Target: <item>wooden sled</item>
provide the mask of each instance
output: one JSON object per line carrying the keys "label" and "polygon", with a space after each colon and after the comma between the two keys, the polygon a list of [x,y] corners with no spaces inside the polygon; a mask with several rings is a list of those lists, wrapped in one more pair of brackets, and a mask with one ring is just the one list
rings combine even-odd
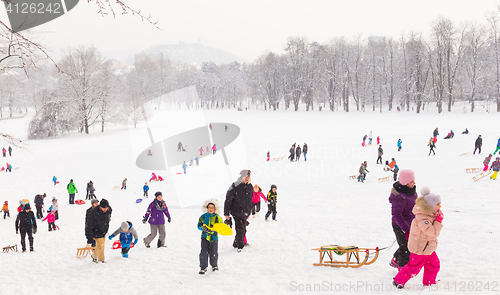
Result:
{"label": "wooden sled", "polygon": [[461,154],[458,156],[467,156],[472,154],[470,152],[466,152],[466,153]]}
{"label": "wooden sled", "polygon": [[271,159],[274,161],[280,161],[285,157],[283,156],[275,158]]}
{"label": "wooden sled", "polygon": [[353,175],[349,176],[349,179],[355,179],[358,177],[356,175]]}
{"label": "wooden sled", "polygon": [[466,169],[466,173],[475,173],[480,171],[482,169],[480,168],[466,168],[465,171]]}
{"label": "wooden sled", "polygon": [[76,256],[79,258],[85,258],[88,254],[92,254],[94,252],[95,248],[96,247],[90,247],[90,244],[87,244],[86,247],[82,248],[77,248],[77,252]]}
{"label": "wooden sled", "polygon": [[17,244],[13,246],[8,245],[10,246],[3,247],[3,253],[8,253],[9,251],[13,251],[18,252],[17,248]]}
{"label": "wooden sled", "polygon": [[475,182],[489,175],[490,173],[491,175],[491,170],[486,170],[488,171],[485,171],[471,178],[475,181]]}
{"label": "wooden sled", "polygon": [[386,176],[388,177],[378,178],[379,183],[380,182],[392,181],[393,179],[393,177],[391,176]]}
{"label": "wooden sled", "polygon": [[[379,249],[378,247],[374,249],[368,248],[360,248],[353,246],[344,247],[336,245],[328,245],[326,246],[321,246],[320,248],[312,249],[314,251],[319,251],[319,256],[320,260],[319,263],[313,263],[314,266],[348,267],[354,268],[358,268],[364,265],[369,265],[375,262],[378,257],[379,253]],[[345,255],[346,259],[343,261],[334,260],[335,256],[336,255],[340,256]]]}

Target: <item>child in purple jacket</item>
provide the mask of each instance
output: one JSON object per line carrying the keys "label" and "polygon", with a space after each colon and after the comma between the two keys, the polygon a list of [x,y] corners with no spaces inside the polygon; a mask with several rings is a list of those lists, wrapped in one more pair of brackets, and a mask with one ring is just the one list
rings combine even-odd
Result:
{"label": "child in purple jacket", "polygon": [[149,205],[146,213],[142,221],[145,224],[149,220],[151,231],[151,233],[143,240],[147,248],[150,248],[151,241],[155,238],[157,233],[159,233],[159,236],[157,246],[158,248],[165,247],[165,241],[166,235],[164,214],[168,219],[169,224],[171,221],[171,217],[165,202],[164,203],[162,193],[158,191],[155,194],[155,200]]}

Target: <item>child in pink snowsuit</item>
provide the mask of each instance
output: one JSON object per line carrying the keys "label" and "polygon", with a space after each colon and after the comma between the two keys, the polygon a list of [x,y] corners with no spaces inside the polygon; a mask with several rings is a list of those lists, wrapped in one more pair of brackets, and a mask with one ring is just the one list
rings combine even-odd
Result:
{"label": "child in pink snowsuit", "polygon": [[157,181],[158,180],[156,174],[154,173],[152,173],[152,177],[150,178],[149,182],[153,181]]}
{"label": "child in pink snowsuit", "polygon": [[413,211],[415,217],[411,223],[410,234],[408,240],[408,248],[411,253],[410,260],[407,265],[402,268],[396,276],[393,283],[398,288],[403,288],[407,281],[418,274],[422,268],[424,268],[423,285],[428,286],[436,284],[436,278],[440,268],[440,261],[435,252],[437,245],[437,238],[442,228],[443,215],[441,211],[441,200],[440,196],[430,192],[429,188],[423,187],[420,192],[422,196],[417,199]]}
{"label": "child in pink snowsuit", "polygon": [[55,221],[55,217],[54,212],[53,214],[51,210],[48,210],[47,213],[48,213],[46,217],[41,221],[43,221],[47,220],[48,224],[48,229],[49,231],[56,230]]}
{"label": "child in pink snowsuit", "polygon": [[485,160],[483,162],[484,166],[483,171],[487,171],[489,167],[489,164],[491,160],[492,156],[491,152],[488,157],[485,157]]}

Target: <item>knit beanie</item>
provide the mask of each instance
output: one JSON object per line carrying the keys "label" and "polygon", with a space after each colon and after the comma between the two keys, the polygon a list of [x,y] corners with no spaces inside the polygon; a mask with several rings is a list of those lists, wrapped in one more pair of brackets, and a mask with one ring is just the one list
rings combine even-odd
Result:
{"label": "knit beanie", "polygon": [[106,199],[102,199],[100,202],[100,207],[103,208],[109,208],[109,203]]}
{"label": "knit beanie", "polygon": [[441,203],[441,199],[440,196],[430,192],[430,188],[426,187],[422,187],[420,191],[420,193],[423,198],[429,206],[433,209],[436,204]]}
{"label": "knit beanie", "polygon": [[124,221],[124,223],[123,221],[120,227],[122,231],[124,231],[128,229],[129,229],[129,225],[128,222]]}
{"label": "knit beanie", "polygon": [[406,185],[410,182],[415,180],[415,176],[413,171],[408,169],[404,169],[400,171],[399,176],[399,181],[401,185]]}

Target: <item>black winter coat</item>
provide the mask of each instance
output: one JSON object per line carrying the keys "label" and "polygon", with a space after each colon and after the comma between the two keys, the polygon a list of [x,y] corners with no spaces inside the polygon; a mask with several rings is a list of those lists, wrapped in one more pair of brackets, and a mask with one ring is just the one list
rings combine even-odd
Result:
{"label": "black winter coat", "polygon": [[88,216],[86,224],[86,236],[94,238],[101,238],[105,237],[106,233],[108,232],[110,219],[111,219],[111,210],[112,212],[111,206],[107,212],[102,212],[100,205],[91,210]]}
{"label": "black winter coat", "polygon": [[44,205],[43,196],[39,194],[35,196],[34,202],[36,207],[42,207]]}
{"label": "black winter coat", "polygon": [[15,226],[16,232],[20,229],[28,231],[31,231],[32,228],[37,230],[37,226],[35,216],[33,212],[34,211],[25,212],[27,211],[23,210],[18,215],[15,222]]}
{"label": "black winter coat", "polygon": [[475,146],[477,147],[481,147],[482,145],[482,138],[478,137],[475,142]]}
{"label": "black winter coat", "polygon": [[308,148],[307,144],[304,144],[303,147],[303,153],[307,153],[308,152]]}
{"label": "black winter coat", "polygon": [[296,149],[296,155],[300,155],[301,153],[301,149],[302,148],[298,147]]}
{"label": "black winter coat", "polygon": [[236,186],[234,182],[228,191],[227,190],[226,199],[224,205],[224,216],[229,216],[230,214],[242,218],[247,218],[251,214],[253,191],[253,187],[251,183],[246,184],[242,183]]}

